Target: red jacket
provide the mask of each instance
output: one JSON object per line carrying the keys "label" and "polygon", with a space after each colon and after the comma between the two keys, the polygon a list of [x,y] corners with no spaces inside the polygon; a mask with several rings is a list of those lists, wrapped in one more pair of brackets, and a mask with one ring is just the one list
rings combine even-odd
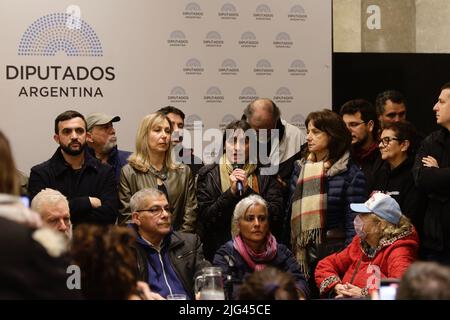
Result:
{"label": "red jacket", "polygon": [[381,278],[400,278],[412,262],[416,259],[419,246],[419,241],[415,228],[397,237],[380,244],[376,251],[369,255],[367,249],[363,249],[359,236],[355,236],[352,241],[343,251],[331,255],[321,260],[318,264],[315,271],[315,280],[322,296],[327,295],[338,283],[350,283],[361,288],[367,288],[367,293],[377,288],[376,277],[379,269]]}

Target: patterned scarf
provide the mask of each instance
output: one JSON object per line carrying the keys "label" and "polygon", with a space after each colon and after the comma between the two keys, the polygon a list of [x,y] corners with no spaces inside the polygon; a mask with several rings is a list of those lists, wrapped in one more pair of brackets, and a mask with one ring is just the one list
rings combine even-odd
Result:
{"label": "patterned scarf", "polygon": [[276,256],[277,250],[277,242],[274,236],[270,232],[267,239],[265,250],[261,253],[256,253],[250,248],[245,244],[240,235],[236,236],[233,241],[233,246],[238,252],[250,268],[254,271],[259,271],[265,268],[267,263],[271,261]]}
{"label": "patterned scarf", "polygon": [[[226,191],[231,187],[230,183],[229,178],[234,169],[232,163],[228,159],[224,153],[219,162],[220,179],[221,183],[222,192]],[[255,170],[256,170],[257,166],[256,164],[245,164],[242,169],[247,173],[248,184],[255,192],[259,193],[259,188],[256,174],[254,174]]]}
{"label": "patterned scarf", "polygon": [[293,195],[292,202],[291,229],[291,240],[292,248],[301,269],[305,276],[309,277],[306,255],[306,248],[309,243],[319,244],[322,242],[323,230],[325,223],[325,215],[327,204],[327,194],[325,188],[325,181],[326,177],[323,161],[316,162],[312,162],[302,159],[299,163],[301,168],[295,191]]}

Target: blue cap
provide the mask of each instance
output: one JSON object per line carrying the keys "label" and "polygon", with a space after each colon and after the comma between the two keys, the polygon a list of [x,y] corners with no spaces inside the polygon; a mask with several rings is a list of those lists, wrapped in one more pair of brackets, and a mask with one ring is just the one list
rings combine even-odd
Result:
{"label": "blue cap", "polygon": [[350,204],[350,208],[355,212],[362,213],[373,213],[379,217],[395,225],[399,224],[402,214],[400,207],[396,200],[390,196],[380,192],[376,192],[364,203],[354,203]]}

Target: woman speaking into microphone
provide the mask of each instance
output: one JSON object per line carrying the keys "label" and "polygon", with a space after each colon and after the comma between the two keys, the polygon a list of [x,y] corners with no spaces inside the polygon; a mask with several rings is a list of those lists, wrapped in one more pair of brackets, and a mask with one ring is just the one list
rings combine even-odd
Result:
{"label": "woman speaking into microphone", "polygon": [[271,219],[271,227],[276,237],[279,233],[284,210],[282,200],[281,187],[273,176],[261,175],[255,161],[250,157],[251,129],[250,125],[244,120],[238,120],[230,123],[225,129],[223,137],[223,145],[224,153],[217,163],[204,166],[199,172],[198,183],[198,192],[197,196],[199,207],[198,225],[204,246],[205,259],[212,260],[217,249],[231,239],[231,222],[235,206],[242,199],[252,194],[258,194],[267,201]]}

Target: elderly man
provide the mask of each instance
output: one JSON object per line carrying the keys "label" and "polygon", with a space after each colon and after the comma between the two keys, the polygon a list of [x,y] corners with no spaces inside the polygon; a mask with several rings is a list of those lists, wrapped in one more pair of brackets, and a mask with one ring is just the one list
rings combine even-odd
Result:
{"label": "elderly man", "polygon": [[46,224],[51,228],[64,234],[68,239],[72,239],[72,225],[70,219],[69,204],[66,197],[61,193],[59,191],[47,188],[39,192],[33,199],[31,203],[31,209],[40,214],[43,221]]}
{"label": "elderly man", "polygon": [[148,283],[152,291],[165,298],[169,295],[178,294],[183,294],[194,300],[194,285],[195,277],[200,274],[202,268],[210,266],[209,262],[204,259],[202,245],[198,236],[194,234],[182,233],[171,230],[171,209],[164,193],[155,188],[147,188],[137,192],[130,198],[130,207],[132,214],[132,221],[130,225],[136,232],[137,240],[134,246],[136,252],[138,264],[138,278]]}
{"label": "elderly man", "polygon": [[121,169],[127,162],[128,157],[132,154],[128,151],[119,150],[117,146],[117,141],[116,132],[113,125],[113,122],[117,122],[122,119],[118,116],[112,116],[102,113],[91,113],[86,117],[87,129],[86,138],[90,153],[103,163],[107,163],[114,168],[116,179],[119,181]]}
{"label": "elderly man", "polygon": [[67,110],[56,117],[54,127],[55,133],[53,137],[59,147],[50,159],[32,168],[29,181],[29,194],[31,199],[44,188],[51,188],[59,191],[68,198],[71,216],[71,220],[74,225],[85,223],[110,224],[115,223],[118,213],[117,209],[118,205],[117,184],[112,166],[103,164],[86,152],[86,122],[84,116],[77,111]]}
{"label": "elderly man", "polygon": [[[271,174],[276,174],[278,180],[284,188],[283,188],[285,199],[287,202],[288,187],[295,160],[299,159],[301,148],[306,140],[306,136],[301,130],[281,119],[281,111],[272,100],[265,98],[253,100],[245,109],[243,117],[258,134],[258,161],[260,165],[265,166],[269,165],[277,169],[275,173],[270,170],[266,170]],[[271,136],[274,129],[278,134],[278,141],[272,141]],[[262,134],[262,129],[266,129],[267,137]],[[263,153],[261,148],[265,149],[268,155]],[[265,157],[269,159],[262,159]]]}

